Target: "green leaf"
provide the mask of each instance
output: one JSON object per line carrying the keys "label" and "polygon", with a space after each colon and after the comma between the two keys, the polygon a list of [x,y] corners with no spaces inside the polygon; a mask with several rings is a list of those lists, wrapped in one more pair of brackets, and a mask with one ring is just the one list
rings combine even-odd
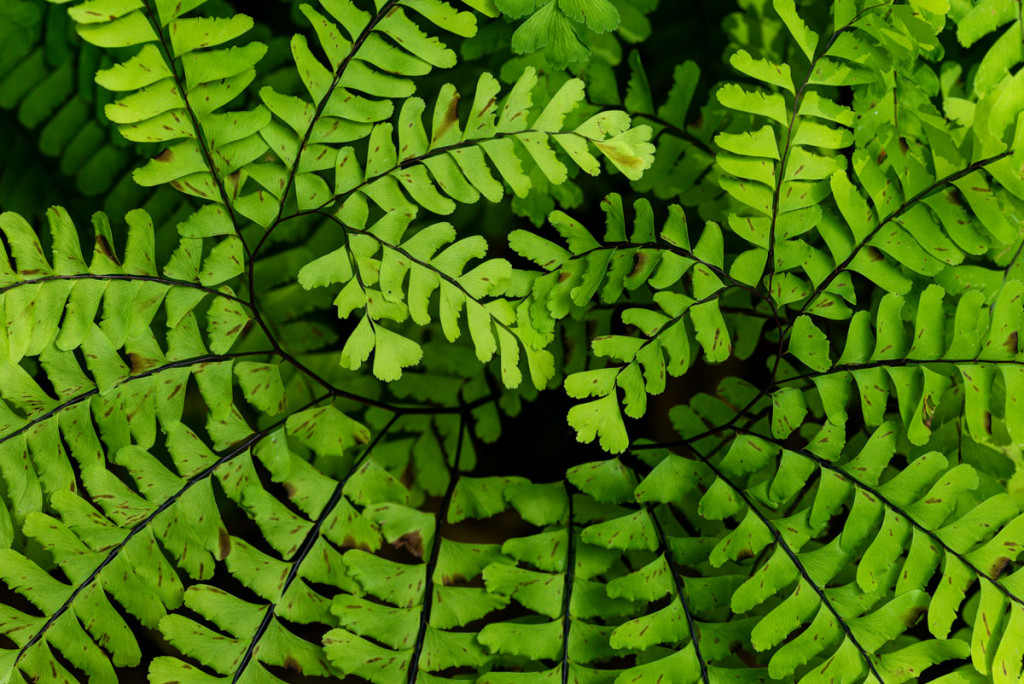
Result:
{"label": "green leaf", "polygon": [[590,442],[598,438],[602,448],[611,453],[620,453],[627,448],[629,442],[617,400],[614,394],[610,394],[597,400],[574,406],[569,412],[568,417],[569,425],[576,430],[578,441]]}
{"label": "green leaf", "polygon": [[808,316],[801,316],[795,321],[789,342],[789,351],[806,365],[816,371],[827,371],[831,366],[828,339]]}
{"label": "green leaf", "polygon": [[810,30],[799,15],[793,0],[773,0],[773,6],[783,21],[797,43],[809,61],[813,61],[815,51],[818,40],[817,34]]}
{"label": "green leaf", "polygon": [[250,403],[256,408],[270,415],[276,415],[287,409],[284,384],[281,378],[279,365],[250,362],[240,362],[235,365],[234,369],[240,385]]}
{"label": "green leaf", "polygon": [[791,93],[795,93],[789,66],[776,64],[766,59],[754,59],[746,50],[738,50],[730,59],[730,64],[740,72],[762,82],[783,88]]}

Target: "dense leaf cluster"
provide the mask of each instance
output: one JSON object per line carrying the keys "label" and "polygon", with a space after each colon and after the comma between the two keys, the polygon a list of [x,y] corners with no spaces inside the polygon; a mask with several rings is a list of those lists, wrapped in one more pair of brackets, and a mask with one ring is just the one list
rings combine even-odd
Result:
{"label": "dense leaf cluster", "polygon": [[[287,0],[252,9],[222,0],[5,0],[0,6],[0,125],[15,132],[0,161],[0,683],[270,683],[312,678],[380,684],[744,684],[757,682],[1006,684],[1024,680],[1024,518],[1018,469],[1024,464],[1024,23],[1015,0],[741,0],[728,8],[701,65],[660,51],[627,52],[627,44],[659,44],[659,22],[688,21],[692,8],[642,0]],[[574,439],[569,444],[534,418],[549,412]]]}

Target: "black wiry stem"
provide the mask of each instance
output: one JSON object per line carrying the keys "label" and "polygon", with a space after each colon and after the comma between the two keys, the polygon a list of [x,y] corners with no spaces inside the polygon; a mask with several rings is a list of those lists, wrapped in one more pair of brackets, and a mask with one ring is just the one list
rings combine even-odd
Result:
{"label": "black wiry stem", "polygon": [[[255,320],[281,355],[286,360],[303,373],[332,392],[339,391],[286,352],[273,335],[259,311],[255,282],[256,257],[276,227],[281,223],[287,197],[295,181],[303,153],[314,129],[329,101],[339,84],[352,60],[383,18],[398,4],[399,0],[389,0],[364,28],[352,45],[350,50],[335,72],[331,85],[317,106],[314,114],[296,152],[296,156],[280,199],[280,205],[277,217],[257,243],[250,255],[247,271],[250,301]],[[387,408],[381,404],[380,408]]]}
{"label": "black wiry stem", "polygon": [[348,197],[369,185],[381,179],[397,172],[419,164],[423,164],[426,160],[466,148],[479,146],[489,141],[511,138],[530,133],[536,133],[548,136],[559,135],[572,136],[594,144],[603,140],[588,137],[573,131],[568,131],[557,133],[532,129],[507,133],[496,133],[484,139],[472,139],[433,148],[422,154],[408,157],[399,161],[396,165],[375,175],[366,178],[356,186],[339,195],[332,197],[317,207],[300,211],[280,219],[268,229],[263,239],[269,237],[270,232],[288,220],[322,212],[330,207],[343,197]]}
{"label": "black wiry stem", "polygon": [[562,619],[563,633],[563,641],[561,659],[561,684],[569,684],[570,672],[569,647],[572,620],[571,613],[571,600],[575,582],[576,544],[574,522],[573,498],[567,479],[564,483],[565,491],[568,501],[568,509],[566,525],[568,540],[565,575],[563,589]]}
{"label": "black wiry stem", "polygon": [[94,280],[99,281],[132,281],[151,282],[174,287],[183,287],[198,290],[233,301],[250,309],[250,303],[233,295],[218,290],[214,288],[204,286],[198,283],[157,276],[148,276],[125,274],[91,274],[53,275],[19,281],[6,286],[0,287],[0,294],[26,286],[62,281]]}
{"label": "black wiry stem", "polygon": [[426,631],[430,621],[433,602],[434,586],[433,578],[440,553],[443,524],[447,519],[450,506],[460,475],[460,466],[466,423],[464,413],[459,425],[454,461],[450,469],[450,480],[438,511],[434,537],[425,570],[425,581],[424,598],[419,627],[410,658],[407,680],[407,684],[416,684],[419,672],[419,662],[425,643]]}
{"label": "black wiry stem", "polygon": [[[184,81],[178,72],[173,53],[150,0],[143,0],[146,12],[160,43],[160,48],[168,65],[184,107],[191,121],[202,156],[217,185],[221,200],[227,211],[232,224],[247,254],[249,266],[247,276],[250,297],[248,302],[241,302],[250,310],[257,325],[261,328],[278,355],[298,370],[318,383],[337,397],[342,397],[368,405],[388,409],[390,405],[353,394],[335,387],[300,362],[286,351],[270,330],[260,312],[255,290],[255,256],[263,244],[270,231],[268,231],[251,251],[242,236],[238,220],[232,209],[231,199],[222,180],[219,175],[210,149],[198,119],[188,101]],[[334,85],[339,82],[347,65],[369,33],[398,0],[389,0],[388,5],[370,24],[357,42],[336,75]],[[306,133],[298,153],[299,157],[312,132],[316,118]],[[318,106],[316,119],[322,113],[330,94]],[[298,156],[289,181],[289,188],[298,168]],[[282,197],[282,211],[285,202]]]}
{"label": "black wiry stem", "polygon": [[[854,251],[819,284],[807,299],[797,314],[780,333],[778,351],[771,374],[772,378],[771,382],[760,390],[756,396],[729,421],[702,434],[687,440],[656,445],[639,445],[633,448],[647,449],[665,446],[685,446],[705,436],[730,429],[775,387],[794,378],[776,380],[784,343],[797,319],[828,285],[836,277],[850,264],[857,254],[884,225],[900,216],[918,202],[937,190],[992,163],[1009,156],[1013,152],[1007,151],[973,163],[957,172],[938,180],[909,199],[882,221],[855,247]],[[904,363],[889,361],[884,365],[909,365],[910,361]],[[935,360],[934,363],[958,363],[954,360]],[[813,372],[794,377],[814,377]],[[1000,363],[1016,364],[1024,362],[1004,361]],[[978,363],[977,359],[960,363]],[[858,367],[872,367],[872,364],[864,364]]]}
{"label": "black wiry stem", "polygon": [[779,440],[746,430],[737,429],[738,432],[760,438],[803,456],[823,468],[843,477],[868,494],[878,499],[885,506],[905,519],[913,527],[926,535],[947,553],[955,557],[979,577],[987,581],[1009,600],[1024,607],[1024,599],[1014,594],[986,571],[979,568],[963,554],[953,549],[934,531],[925,527],[918,522],[900,506],[891,501],[878,489],[868,484],[846,470],[804,449],[793,447]]}
{"label": "black wiry stem", "polygon": [[785,553],[799,573],[818,596],[823,605],[832,613],[850,641],[861,655],[870,673],[880,682],[886,681],[878,671],[869,653],[861,645],[845,620],[832,603],[823,589],[815,582],[797,554],[786,542],[772,520],[766,516],[744,490],[721,471],[711,460],[696,450],[691,449],[692,453],[710,469],[715,475],[719,479],[732,489],[744,502],[750,511],[754,513],[765,526],[775,540],[776,545]]}
{"label": "black wiry stem", "polygon": [[847,372],[876,368],[895,368],[911,366],[942,365],[956,365],[1024,366],[1024,360],[1008,359],[986,359],[982,358],[960,359],[922,359],[906,358],[900,359],[882,360],[862,363],[837,365],[827,371],[810,371],[775,381],[772,385],[777,386],[786,383]]}
{"label": "black wiry stem", "polygon": [[[369,231],[348,227],[335,216],[319,211],[317,213],[339,225],[346,233],[350,232],[368,236],[376,241],[381,245],[400,254],[414,263],[433,272],[440,278],[447,282],[460,291],[467,298],[483,306],[485,302],[473,296],[457,279],[442,271],[432,264],[414,256],[398,245],[394,245],[386,241]],[[514,329],[488,313],[493,323],[512,335],[516,336]],[[357,265],[353,264],[352,268],[354,275],[361,289],[365,294],[366,288],[362,281],[361,273]],[[376,325],[375,321],[367,316],[371,326]]]}
{"label": "black wiry stem", "polygon": [[[274,353],[270,351],[252,351],[218,355],[205,355],[168,363],[128,377],[115,386],[120,387],[139,379],[150,377],[168,370],[195,366],[206,363],[217,363],[234,359],[255,356],[266,356]],[[99,388],[94,388],[61,403],[47,412],[29,420],[21,427],[0,437],[1,444],[29,430],[33,427],[54,417],[65,410],[99,394]]]}
{"label": "black wiry stem", "polygon": [[662,554],[670,571],[675,590],[686,618],[688,627],[701,674],[701,681],[705,684],[711,684],[710,676],[707,663],[704,657],[699,644],[700,634],[693,613],[689,604],[685,583],[672,558],[668,538],[654,508],[648,505],[645,508],[654,525],[661,549]]}
{"label": "black wiry stem", "polygon": [[[876,225],[853,249],[850,254],[827,275],[813,290],[799,310],[797,316],[804,313],[807,309],[827,288],[835,278],[845,271],[860,252],[881,229],[890,222],[898,218],[922,200],[939,190],[970,174],[1011,155],[1014,151],[1008,150],[1002,153],[976,161],[962,169],[938,180],[906,200],[895,210]],[[787,327],[787,333],[792,329],[793,323]]]}
{"label": "black wiry stem", "polygon": [[701,258],[691,250],[676,246],[664,241],[646,242],[618,242],[610,241],[601,243],[598,247],[572,255],[569,260],[576,260],[585,259],[595,252],[610,249],[650,249],[672,253],[693,261],[706,268],[721,280],[726,281],[730,286],[745,290],[767,303],[771,303],[769,298],[755,288],[734,278],[726,270],[711,263]]}
{"label": "black wiry stem", "polygon": [[[302,564],[320,537],[320,530],[327,519],[342,498],[345,485],[388,433],[401,416],[394,414],[389,421],[366,447],[361,455],[352,465],[348,472],[336,485],[329,499],[314,524],[305,536],[294,558],[290,561],[291,565],[280,594],[284,595],[297,577]],[[236,683],[242,677],[262,638],[272,623],[275,614],[276,604],[269,604],[266,609],[263,619],[251,638],[248,646],[232,677],[232,684]]]}
{"label": "black wiry stem", "polygon": [[749,414],[755,403],[761,400],[768,392],[762,392],[741,409],[728,421],[720,425],[712,427],[691,437],[665,442],[631,445],[629,450],[636,451],[685,447],[692,450],[695,444],[703,439],[732,429],[740,419],[746,418],[749,424],[766,415],[767,409],[760,411],[756,414]]}
{"label": "black wiry stem", "polygon": [[768,289],[770,294],[775,270],[774,259],[776,240],[776,229],[782,193],[782,185],[785,181],[786,170],[792,148],[793,134],[805,91],[815,70],[821,58],[825,57],[840,35],[852,29],[856,23],[867,11],[889,5],[884,3],[878,5],[867,7],[858,12],[851,21],[844,26],[837,28],[819,53],[812,59],[808,70],[794,97],[793,108],[786,131],[786,137],[773,191],[773,197],[767,249]]}
{"label": "black wiry stem", "polygon": [[376,30],[379,23],[390,14],[394,7],[398,5],[401,0],[388,0],[381,10],[374,15],[354,41],[348,53],[340,63],[334,74],[332,82],[318,104],[296,152],[296,157],[280,199],[280,205],[277,217],[259,241],[253,251],[253,257],[258,253],[273,230],[281,222],[288,194],[293,187],[298,171],[302,155],[309,141],[316,124],[320,120],[329,101],[338,87],[352,60],[358,53],[371,34]]}
{"label": "black wiry stem", "polygon": [[247,274],[250,304],[254,319],[281,357],[306,376],[322,386],[334,395],[386,410],[397,411],[395,406],[355,395],[332,385],[319,375],[300,362],[297,358],[287,352],[276,338],[260,312],[256,291],[255,278],[256,257],[276,227],[281,223],[287,197],[293,187],[302,157],[316,124],[322,116],[327,104],[339,85],[349,65],[381,21],[389,15],[401,0],[388,0],[378,13],[373,16],[354,41],[348,53],[335,71],[331,85],[320,101],[296,151],[296,156],[280,198],[280,204],[277,217],[267,229],[249,255]]}
{"label": "black wiry stem", "polygon": [[700,149],[703,152],[714,155],[715,151],[712,144],[706,142],[687,130],[669,122],[663,118],[654,114],[642,113],[630,113],[631,117],[644,119],[663,127],[662,131],[681,139]]}
{"label": "black wiry stem", "polygon": [[163,55],[178,93],[196,136],[196,140],[205,164],[216,184],[221,200],[236,230],[236,234],[251,260],[251,253],[238,227],[238,222],[234,214],[230,197],[217,169],[211,150],[197,116],[188,100],[185,80],[179,73],[173,51],[163,30],[156,10],[151,0],[142,0],[150,24],[159,41],[159,49]]}
{"label": "black wiry stem", "polygon": [[[104,569],[110,564],[138,533],[146,528],[158,517],[172,506],[193,486],[211,476],[219,467],[252,448],[264,438],[286,423],[286,417],[260,431],[253,434],[234,450],[219,459],[197,474],[191,477],[179,491],[165,500],[148,515],[132,527],[123,540],[110,550],[106,556],[88,576],[74,589],[70,595],[19,650],[11,666],[14,671],[17,667],[18,663],[25,653],[43,637],[48,629],[72,606],[79,595],[96,581]],[[302,407],[299,412],[307,409],[328,398],[325,394]]]}

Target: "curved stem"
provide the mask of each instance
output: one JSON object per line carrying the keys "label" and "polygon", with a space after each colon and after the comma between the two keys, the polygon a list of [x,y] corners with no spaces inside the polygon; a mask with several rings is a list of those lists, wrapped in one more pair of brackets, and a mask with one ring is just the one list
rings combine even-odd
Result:
{"label": "curved stem", "polygon": [[312,214],[321,213],[343,197],[348,197],[375,182],[402,170],[419,164],[423,164],[426,160],[465,148],[479,146],[488,141],[499,140],[531,133],[542,134],[550,137],[554,135],[571,135],[591,143],[604,142],[599,139],[590,138],[573,131],[554,133],[547,131],[530,129],[507,133],[496,133],[488,138],[467,140],[449,145],[436,147],[422,154],[405,158],[399,161],[391,168],[366,178],[356,186],[342,194],[332,197],[319,206],[297,212],[288,216],[279,218],[267,231],[256,248],[255,253],[274,230],[282,224],[292,219]]}
{"label": "curved stem", "polygon": [[745,416],[750,424],[767,414],[768,408],[753,415],[748,414],[751,408],[765,396],[766,392],[761,392],[736,413],[731,419],[720,425],[708,429],[692,437],[666,442],[633,445],[629,446],[631,451],[662,449],[681,447],[693,450],[696,443],[708,437],[734,428],[736,422]]}
{"label": "curved stem", "polygon": [[71,274],[69,275],[52,275],[20,281],[0,287],[1,294],[26,286],[52,282],[90,280],[101,281],[136,281],[157,283],[171,287],[183,287],[202,291],[212,295],[225,298],[251,309],[250,303],[233,295],[197,283],[158,276],[146,276],[126,274]]}
{"label": "curved stem", "polygon": [[[209,354],[168,363],[130,376],[114,386],[121,387],[133,381],[149,377],[173,369],[189,367],[205,363],[216,363],[244,357],[273,355],[273,351],[251,351],[217,355]],[[41,415],[29,420],[23,425],[17,429],[0,437],[1,444],[29,430],[33,427],[57,415],[66,409],[81,403],[99,394],[99,388],[94,388],[63,402]]]}

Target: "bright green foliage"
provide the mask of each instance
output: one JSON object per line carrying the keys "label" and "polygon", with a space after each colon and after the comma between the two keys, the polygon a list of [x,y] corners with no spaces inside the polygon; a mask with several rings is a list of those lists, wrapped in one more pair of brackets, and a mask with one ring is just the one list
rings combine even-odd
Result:
{"label": "bright green foliage", "polygon": [[517,54],[541,53],[548,63],[556,67],[563,67],[584,62],[592,56],[592,49],[614,54],[617,47],[614,40],[607,37],[608,32],[617,31],[626,39],[632,41],[641,40],[650,34],[651,26],[645,15],[657,8],[658,0],[488,0],[504,16],[514,20],[521,20],[511,38],[511,48]]}
{"label": "bright green foliage", "polygon": [[639,44],[690,9],[640,0],[285,0],[271,9],[220,0],[7,0],[0,9],[0,124],[17,132],[0,157],[0,684],[130,681],[269,684],[309,678],[379,684],[631,684],[1024,682],[1024,341],[1024,76],[1019,3],[999,0],[744,0],[722,12],[726,45],[664,57]]}

